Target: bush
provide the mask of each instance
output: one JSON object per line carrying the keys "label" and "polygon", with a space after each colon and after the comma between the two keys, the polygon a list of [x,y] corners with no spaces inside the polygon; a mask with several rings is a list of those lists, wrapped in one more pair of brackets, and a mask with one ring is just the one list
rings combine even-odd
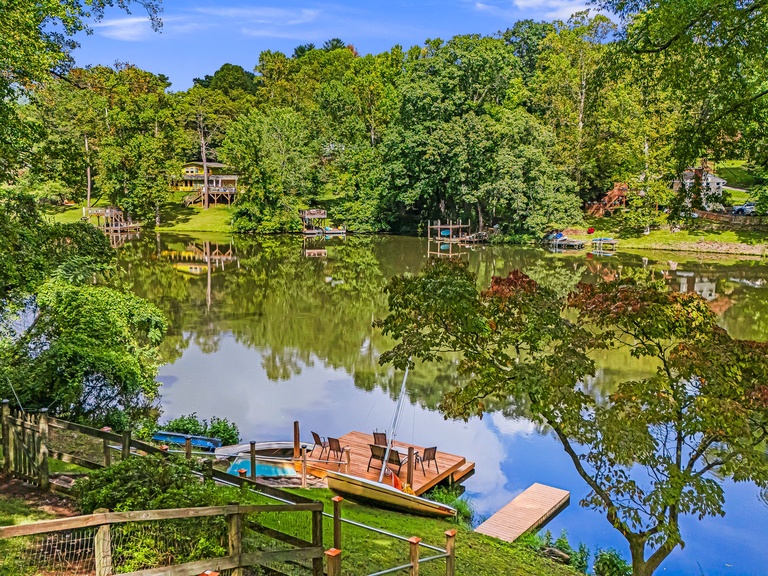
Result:
{"label": "bush", "polygon": [[224,445],[231,445],[238,444],[240,440],[239,428],[235,423],[230,421],[226,418],[220,418],[215,416],[211,417],[210,423],[203,419],[202,421],[195,412],[189,415],[184,415],[178,418],[171,420],[162,426],[162,429],[167,431],[198,436],[206,436],[220,439]]}
{"label": "bush", "polygon": [[437,486],[428,492],[426,498],[448,505],[456,509],[457,513],[455,521],[471,528],[475,515],[475,511],[471,501],[460,497],[460,494],[456,486],[448,487]]}
{"label": "bush", "polygon": [[595,576],[632,576],[632,568],[623,558],[619,552],[613,549],[602,550],[598,549],[596,555],[593,569]]}

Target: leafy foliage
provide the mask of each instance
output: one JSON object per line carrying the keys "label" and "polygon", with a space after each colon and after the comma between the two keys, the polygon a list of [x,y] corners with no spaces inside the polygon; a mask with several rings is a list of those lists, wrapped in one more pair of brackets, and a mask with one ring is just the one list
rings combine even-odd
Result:
{"label": "leafy foliage", "polygon": [[593,569],[595,576],[632,576],[632,568],[623,558],[619,552],[613,549],[597,550]]}
{"label": "leafy foliage", "polygon": [[201,420],[195,412],[188,415],[184,415],[174,419],[162,425],[163,429],[168,431],[193,435],[213,437],[221,439],[224,445],[234,445],[240,442],[240,436],[238,426],[226,418],[220,418],[216,416],[212,416],[209,422],[205,420]]}

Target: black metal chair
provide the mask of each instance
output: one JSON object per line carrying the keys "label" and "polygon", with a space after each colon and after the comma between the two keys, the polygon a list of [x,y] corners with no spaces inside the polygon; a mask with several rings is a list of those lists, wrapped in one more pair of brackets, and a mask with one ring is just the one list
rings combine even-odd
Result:
{"label": "black metal chair", "polygon": [[316,432],[312,431],[311,433],[313,437],[314,444],[310,454],[312,454],[317,446],[321,446],[321,453],[319,458],[321,459],[324,451],[329,448],[329,444],[327,440],[325,440]]}
{"label": "black metal chair", "polygon": [[337,459],[340,467],[343,454],[343,450],[340,444],[340,442],[337,438],[327,437],[328,445],[328,453],[329,459],[331,453],[339,454]]}
{"label": "black metal chair", "polygon": [[421,463],[422,470],[424,475],[426,475],[424,467],[424,462],[427,462],[427,467],[429,467],[431,461],[435,462],[436,470],[439,475],[439,470],[436,458],[436,447],[431,447],[424,449],[424,454],[416,456],[416,461]]}
{"label": "black metal chair", "polygon": [[[371,465],[374,460],[379,461],[384,465],[384,461],[386,454],[386,447],[374,444],[370,444],[371,456],[368,463],[367,472],[371,467]],[[387,463],[398,467],[397,474],[399,475],[402,467],[407,461],[407,457],[403,459],[397,450],[391,449],[387,461]]]}

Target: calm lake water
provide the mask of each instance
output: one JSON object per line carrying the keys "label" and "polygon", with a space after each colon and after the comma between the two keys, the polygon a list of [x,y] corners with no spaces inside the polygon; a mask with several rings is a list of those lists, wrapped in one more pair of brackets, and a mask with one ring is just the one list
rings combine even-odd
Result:
{"label": "calm lake water", "polygon": [[[378,365],[378,357],[393,344],[371,327],[372,320],[386,314],[385,284],[394,274],[418,272],[428,258],[427,240],[407,237],[359,237],[308,241],[295,237],[226,240],[189,236],[147,236],[121,247],[119,273],[128,288],[158,305],[170,319],[170,330],[162,351],[166,364],[160,371],[164,419],[195,412],[201,417],[224,416],[238,423],[244,440],[290,440],[293,420],[299,420],[305,440],[314,429],[324,436],[338,436],[352,430],[370,431],[389,427],[401,375]],[[467,422],[445,420],[435,409],[443,391],[455,382],[454,366],[448,362],[415,368],[408,380],[409,401],[402,414],[398,439],[463,455],[476,463],[476,474],[464,484],[480,516],[489,516],[535,481],[570,490],[572,505],[547,526],[556,535],[566,529],[572,544],[617,548],[629,556],[624,541],[602,516],[577,504],[589,492],[555,438],[510,409]],[[482,282],[516,268],[566,293],[580,280],[610,279],[630,268],[645,268],[664,278],[672,290],[695,291],[711,302],[725,328],[737,338],[768,339],[768,262],[757,260],[675,253],[625,253],[608,256],[548,252],[533,248],[477,247],[465,255]],[[675,551],[659,573],[671,574],[764,574],[768,572],[768,507],[754,485],[726,483],[726,517],[682,521],[686,549]],[[609,391],[615,380],[643,376],[650,370],[619,350],[599,358],[599,374],[589,385],[597,391]],[[204,263],[210,254],[211,269]]]}

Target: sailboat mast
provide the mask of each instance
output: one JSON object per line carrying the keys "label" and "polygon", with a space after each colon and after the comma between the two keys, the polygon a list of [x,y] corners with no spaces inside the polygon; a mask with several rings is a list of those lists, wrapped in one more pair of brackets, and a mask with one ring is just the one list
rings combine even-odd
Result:
{"label": "sailboat mast", "polygon": [[402,383],[395,410],[390,427],[390,438],[388,442],[379,478],[379,482],[382,482],[387,465],[389,456],[394,442],[394,438],[396,434],[398,422],[406,390],[406,384],[409,371],[409,367],[407,364],[406,367]]}

